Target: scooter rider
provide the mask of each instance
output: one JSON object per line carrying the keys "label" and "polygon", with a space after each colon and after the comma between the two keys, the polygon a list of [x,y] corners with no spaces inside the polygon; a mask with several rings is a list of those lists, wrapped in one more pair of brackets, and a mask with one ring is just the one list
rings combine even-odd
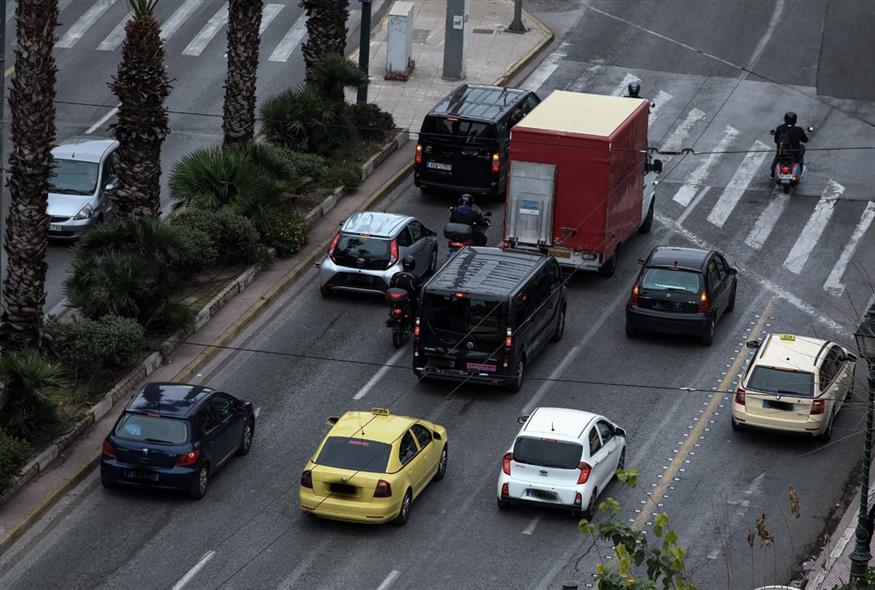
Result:
{"label": "scooter rider", "polygon": [[389,288],[398,288],[406,290],[408,294],[408,304],[411,317],[415,315],[419,294],[422,284],[420,278],[416,276],[414,272],[416,261],[412,255],[407,255],[402,260],[402,271],[397,273],[391,278]]}
{"label": "scooter rider", "polygon": [[[794,162],[798,163],[800,167],[800,174],[804,166],[804,160],[805,148],[802,144],[808,142],[808,138],[804,130],[800,127],[796,126],[797,116],[795,112],[787,112],[784,116],[784,124],[777,127],[774,132],[774,139],[777,149],[771,168],[771,176],[774,177],[774,170],[780,158],[792,158]],[[783,149],[783,153],[778,152]]]}
{"label": "scooter rider", "polygon": [[460,198],[458,206],[452,209],[450,217],[450,222],[463,224],[471,226],[473,230],[473,237],[474,245],[479,246],[485,246],[487,242],[486,236],[481,229],[489,226],[488,222],[484,217],[480,208],[474,202],[472,195],[468,194],[463,194]]}

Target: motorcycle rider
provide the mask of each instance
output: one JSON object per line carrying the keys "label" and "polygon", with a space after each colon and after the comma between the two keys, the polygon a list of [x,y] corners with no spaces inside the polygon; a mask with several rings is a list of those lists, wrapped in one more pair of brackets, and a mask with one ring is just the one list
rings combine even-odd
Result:
{"label": "motorcycle rider", "polygon": [[460,198],[458,206],[452,209],[450,217],[450,222],[463,224],[471,226],[473,230],[473,240],[475,246],[485,246],[487,243],[487,238],[482,228],[487,228],[489,224],[484,217],[480,208],[474,202],[472,195],[468,194],[463,194]]}
{"label": "motorcycle rider", "polygon": [[800,170],[800,176],[804,166],[804,160],[805,148],[802,144],[808,142],[808,138],[804,130],[800,127],[796,126],[797,116],[795,112],[787,112],[784,116],[784,124],[777,127],[774,132],[774,139],[777,149],[771,168],[771,176],[774,177],[775,168],[780,158],[785,158],[790,159],[799,164]]}
{"label": "motorcycle rider", "polygon": [[416,263],[415,258],[411,255],[406,255],[402,260],[402,271],[397,273],[391,278],[389,288],[398,288],[406,290],[408,294],[408,305],[410,317],[414,317],[417,305],[419,294],[422,284],[421,279],[415,275],[414,271]]}
{"label": "motorcycle rider", "polygon": [[640,95],[640,82],[633,80],[628,84],[627,89],[628,93],[627,96],[633,98],[640,98],[639,93]]}

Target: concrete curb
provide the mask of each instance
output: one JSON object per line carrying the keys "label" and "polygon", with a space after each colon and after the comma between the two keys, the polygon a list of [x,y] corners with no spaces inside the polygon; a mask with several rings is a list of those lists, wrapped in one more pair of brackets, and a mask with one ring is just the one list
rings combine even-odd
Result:
{"label": "concrete curb", "polygon": [[[498,86],[502,86],[507,85],[514,76],[532,62],[542,50],[554,40],[555,36],[552,30],[547,25],[524,9],[523,11],[523,18],[529,20],[545,34],[544,39],[531,49],[521,58],[507,69],[503,75],[496,79],[493,85]],[[512,4],[511,0],[507,2]]]}

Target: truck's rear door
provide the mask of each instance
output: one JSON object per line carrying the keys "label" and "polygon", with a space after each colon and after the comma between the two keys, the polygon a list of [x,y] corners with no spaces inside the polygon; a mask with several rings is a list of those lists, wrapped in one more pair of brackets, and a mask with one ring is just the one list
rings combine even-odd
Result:
{"label": "truck's rear door", "polygon": [[520,245],[551,245],[555,187],[556,165],[511,160],[508,190],[505,235],[505,239]]}

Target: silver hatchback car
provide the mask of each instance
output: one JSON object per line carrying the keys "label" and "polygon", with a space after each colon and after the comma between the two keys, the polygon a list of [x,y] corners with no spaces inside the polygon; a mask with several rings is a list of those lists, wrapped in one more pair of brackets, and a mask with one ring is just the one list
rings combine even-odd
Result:
{"label": "silver hatchback car", "polygon": [[115,188],[117,183],[115,169],[118,142],[114,139],[94,136],[80,136],[67,139],[59,143],[52,151],[55,163],[50,179],[47,212],[50,218],[49,237],[55,239],[77,239],[106,216],[110,202],[108,196]]}
{"label": "silver hatchback car", "polygon": [[416,261],[414,272],[421,277],[434,272],[437,266],[437,253],[438,247],[436,234],[413,217],[389,213],[362,211],[353,214],[341,224],[341,228],[330,244],[326,256],[319,265],[320,273],[320,292],[324,298],[336,291],[365,292],[385,292],[393,276],[402,270],[401,260],[408,255],[412,255]]}

